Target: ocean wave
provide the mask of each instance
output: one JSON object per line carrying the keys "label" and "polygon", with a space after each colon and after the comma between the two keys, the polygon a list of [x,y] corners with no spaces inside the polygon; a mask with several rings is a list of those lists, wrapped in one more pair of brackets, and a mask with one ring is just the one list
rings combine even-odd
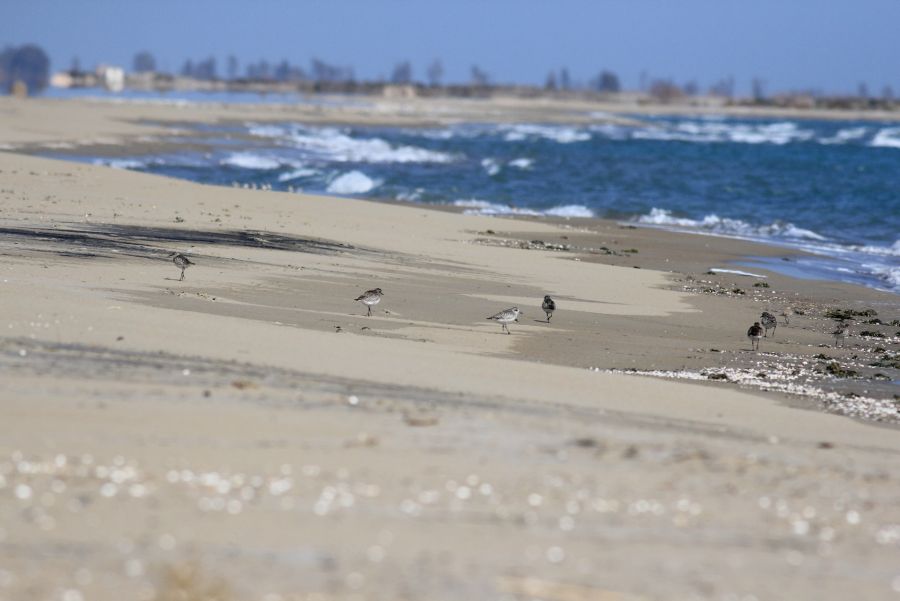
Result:
{"label": "ocean wave", "polygon": [[278,182],[287,182],[302,178],[314,176],[320,173],[318,170],[310,168],[299,168],[292,171],[280,174],[278,177]]}
{"label": "ocean wave", "polygon": [[365,194],[378,187],[383,182],[371,178],[359,171],[355,170],[338,175],[330,182],[326,189],[327,193],[338,194]]}
{"label": "ocean wave", "polygon": [[792,239],[825,241],[825,237],[808,229],[800,228],[789,222],[776,221],[767,225],[753,225],[739,219],[723,218],[713,214],[706,215],[703,219],[699,220],[674,216],[668,209],[652,208],[649,214],[638,217],[636,221],[641,224],[699,229],[717,234],[739,236],[788,238]]}
{"label": "ocean wave", "polygon": [[538,210],[497,203],[476,199],[460,199],[453,202],[453,206],[464,208],[463,213],[469,215],[478,215],[497,216],[510,215],[572,217],[577,218],[586,218],[596,216],[591,210],[582,205],[562,205],[543,210]]}
{"label": "ocean wave", "polygon": [[509,161],[508,166],[523,170],[527,170],[532,168],[534,164],[534,160],[529,158],[521,157]]}
{"label": "ocean wave", "polygon": [[783,145],[791,142],[808,141],[815,137],[815,131],[799,128],[794,122],[781,122],[762,124],[734,123],[719,121],[682,121],[669,125],[635,129],[631,135],[633,139],[714,143],[727,142],[751,144],[767,144]]}
{"label": "ocean wave", "polygon": [[531,124],[513,124],[499,127],[500,131],[505,131],[504,140],[508,142],[521,141],[531,138],[541,138],[564,144],[586,141],[591,139],[591,133],[583,130],[567,126],[555,126]]}
{"label": "ocean wave", "polygon": [[124,169],[131,170],[140,169],[148,166],[148,162],[135,159],[94,159],[93,164],[107,166],[118,169]]}
{"label": "ocean wave", "polygon": [[302,127],[288,128],[276,126],[249,126],[249,132],[254,135],[278,139],[282,142],[316,159],[332,162],[382,163],[449,163],[459,159],[457,155],[406,145],[393,146],[382,138],[356,138],[346,134],[340,129],[331,127],[311,128]]}
{"label": "ocean wave", "polygon": [[486,158],[481,161],[481,165],[487,174],[492,177],[496,175],[501,171],[501,167],[499,163],[494,159],[490,158]]}
{"label": "ocean wave", "polygon": [[893,256],[900,257],[900,238],[890,246],[879,246],[869,245],[852,247],[852,250],[856,250],[868,254],[886,256]]}
{"label": "ocean wave", "polygon": [[891,128],[885,128],[878,131],[874,136],[870,143],[871,146],[876,147],[883,147],[900,148],[900,127],[895,127]]}
{"label": "ocean wave", "polygon": [[869,272],[875,275],[878,279],[882,281],[887,288],[900,292],[900,266],[864,263],[862,267]]}
{"label": "ocean wave", "polygon": [[264,170],[272,170],[281,167],[281,162],[273,158],[249,152],[239,152],[233,153],[221,161],[221,165],[236,167],[245,169]]}
{"label": "ocean wave", "polygon": [[845,128],[841,129],[833,136],[819,139],[819,142],[823,144],[841,144],[861,139],[867,134],[867,128],[863,127],[856,127],[854,128]]}

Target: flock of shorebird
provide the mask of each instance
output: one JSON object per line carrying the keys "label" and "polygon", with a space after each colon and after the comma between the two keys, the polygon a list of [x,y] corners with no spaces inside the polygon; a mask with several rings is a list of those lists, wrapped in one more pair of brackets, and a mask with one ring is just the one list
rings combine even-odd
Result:
{"label": "flock of shorebird", "polygon": [[[509,334],[508,323],[518,322],[518,317],[525,314],[517,307],[511,307],[485,319],[496,321],[501,324],[503,331]],[[371,316],[373,306],[379,304],[384,293],[380,287],[365,291],[353,300],[361,302],[367,307],[367,316]],[[184,253],[171,253],[169,257],[177,268],[181,270],[179,281],[183,281],[186,269],[194,264]],[[541,306],[546,315],[547,323],[549,323],[556,308],[556,303],[550,296],[545,295]]]}
{"label": "flock of shorebird", "polygon": [[[778,322],[776,316],[765,310],[761,315],[759,321],[755,322],[747,331],[747,337],[751,340],[751,350],[759,350],[759,343],[761,338],[768,336],[768,332],[771,328],[774,337]],[[835,346],[844,346],[844,342],[848,333],[849,325],[845,323],[839,323],[831,334],[835,341]],[[793,309],[787,308],[780,314],[784,319],[785,324],[790,324],[790,316],[794,314]]]}
{"label": "flock of shorebird", "polygon": [[[772,313],[765,311],[761,314],[760,320],[754,323],[747,331],[747,336],[750,340],[752,350],[759,350],[760,339],[768,336],[768,332],[771,328],[774,337],[778,322],[776,317]],[[518,317],[525,314],[517,307],[511,307],[485,319],[500,323],[504,332],[510,334],[508,324],[518,321]],[[368,290],[353,300],[363,303],[367,308],[367,316],[371,316],[371,308],[379,303],[384,294],[380,287]],[[184,280],[185,269],[195,264],[187,256],[181,253],[173,253],[169,255],[176,267],[181,270],[180,281]],[[548,324],[556,308],[556,302],[547,294],[543,300],[541,308],[545,312]],[[838,325],[835,331],[831,334],[835,339],[836,346],[842,346],[847,334],[848,326],[842,323]],[[786,324],[790,324],[790,317],[794,312],[789,308],[780,314],[784,319]]]}

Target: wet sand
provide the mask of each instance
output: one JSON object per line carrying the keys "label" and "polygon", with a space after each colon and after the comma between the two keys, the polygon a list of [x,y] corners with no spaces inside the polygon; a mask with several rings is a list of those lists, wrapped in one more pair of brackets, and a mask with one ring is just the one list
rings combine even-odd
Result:
{"label": "wet sand", "polygon": [[[748,256],[780,256],[778,249],[717,238],[631,228],[597,220],[500,219],[363,201],[211,187],[113,169],[0,153],[0,387],[5,419],[0,422],[0,598],[17,599],[607,599],[884,599],[900,590],[900,437],[887,414],[850,419],[812,397],[783,395],[725,381],[687,383],[608,370],[769,370],[761,365],[808,360],[811,373],[821,352],[848,366],[866,363],[878,344],[895,354],[898,341],[850,339],[846,349],[829,349],[827,307],[875,308],[884,320],[900,318],[896,296],[847,285],[799,280],[763,271],[770,288],[753,288],[754,279],[705,273]],[[804,311],[751,354],[743,332],[760,310],[790,304]],[[513,303],[526,311],[509,336],[483,318]],[[353,297],[375,285],[387,293],[370,318]],[[182,283],[167,254],[186,251],[195,263]],[[554,294],[560,308],[548,325],[538,305],[544,293]],[[98,114],[113,135],[127,139],[135,126]],[[856,384],[887,403],[870,369]]]}

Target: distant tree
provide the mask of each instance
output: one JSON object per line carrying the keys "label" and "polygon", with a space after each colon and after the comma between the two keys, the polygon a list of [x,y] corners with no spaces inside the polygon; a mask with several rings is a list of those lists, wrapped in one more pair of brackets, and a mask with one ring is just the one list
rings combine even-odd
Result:
{"label": "distant tree", "polygon": [[729,76],[718,81],[710,87],[710,94],[717,96],[721,96],[727,98],[732,98],[734,94],[735,84],[733,76]]}
{"label": "distant tree", "polygon": [[698,83],[694,80],[690,80],[682,86],[683,93],[688,96],[696,96],[699,92],[699,87]]}
{"label": "distant tree", "polygon": [[227,63],[226,70],[228,79],[232,80],[237,78],[239,73],[239,68],[238,59],[233,55],[229,55],[227,59]]}
{"label": "distant tree", "polygon": [[283,60],[275,67],[274,76],[277,81],[287,81],[290,76],[291,67],[289,62],[285,59]]}
{"label": "distant tree", "polygon": [[216,58],[210,57],[195,64],[193,71],[193,76],[198,79],[205,80],[215,80],[217,76]]}
{"label": "distant tree", "polygon": [[323,83],[335,83],[348,82],[354,79],[353,69],[349,67],[343,67],[329,64],[317,58],[313,58],[311,62],[311,71],[312,77],[316,82]]}
{"label": "distant tree", "polygon": [[662,102],[668,102],[684,95],[683,91],[677,84],[670,80],[664,79],[659,80],[655,80],[650,84],[649,92],[652,97]]}
{"label": "distant tree", "polygon": [[861,99],[868,100],[870,96],[867,84],[864,82],[860,82],[858,86],[857,96]]}
{"label": "distant tree", "polygon": [[889,103],[893,102],[895,98],[893,88],[889,85],[885,85],[882,91],[882,101]]}
{"label": "distant tree", "polygon": [[10,93],[17,81],[25,85],[29,94],[35,94],[41,92],[47,85],[49,78],[50,61],[44,50],[35,44],[27,44],[17,48],[8,46],[0,55],[0,89],[4,93]]}
{"label": "distant tree", "polygon": [[555,71],[551,70],[548,74],[545,81],[544,88],[546,90],[553,91],[557,90],[558,86]]}
{"label": "distant tree", "polygon": [[597,91],[607,93],[615,93],[621,90],[620,82],[618,76],[614,73],[607,70],[602,70],[590,83],[590,87]]}
{"label": "distant tree", "polygon": [[565,90],[571,90],[572,84],[568,68],[564,67],[560,69],[559,76],[559,85],[560,89]]}
{"label": "distant tree", "polygon": [[444,74],[444,68],[440,59],[435,59],[429,66],[427,70],[427,77],[430,85],[434,87],[441,85]]}
{"label": "distant tree", "polygon": [[156,61],[153,55],[147,51],[142,51],[135,54],[133,61],[133,71],[138,73],[155,72],[156,70]]}
{"label": "distant tree", "polygon": [[194,65],[192,59],[187,59],[183,64],[180,73],[183,77],[193,77],[194,73]]}
{"label": "distant tree", "polygon": [[757,77],[752,79],[751,86],[751,92],[754,102],[764,102],[766,98],[765,87],[765,81]]}
{"label": "distant tree", "polygon": [[75,74],[81,73],[81,64],[78,56],[73,57],[69,71],[70,73]]}
{"label": "distant tree", "polygon": [[391,83],[396,84],[408,84],[412,82],[412,67],[410,61],[404,61],[395,65],[391,77]]}
{"label": "distant tree", "polygon": [[639,75],[639,87],[640,91],[645,92],[647,91],[647,85],[649,76],[646,70],[642,70]]}
{"label": "distant tree", "polygon": [[489,74],[476,65],[472,65],[470,72],[470,81],[473,86],[482,87],[488,86],[490,82]]}

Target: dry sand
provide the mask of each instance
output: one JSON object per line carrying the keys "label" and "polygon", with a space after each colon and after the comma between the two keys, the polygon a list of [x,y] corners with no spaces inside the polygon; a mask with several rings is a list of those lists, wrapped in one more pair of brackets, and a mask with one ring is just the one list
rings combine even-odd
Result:
{"label": "dry sand", "polygon": [[[850,286],[803,282],[771,274],[772,289],[735,296],[692,292],[711,262],[776,251],[742,242],[625,228],[610,223],[496,219],[373,202],[210,187],[106,168],[0,153],[0,403],[0,599],[550,599],[887,599],[900,592],[900,437],[897,430],[810,409],[814,404],[717,383],[687,383],[595,371],[591,367],[675,368],[721,364],[720,349],[735,361],[758,361],[745,350],[746,321],[763,305],[806,302],[811,312],[763,343],[785,354],[813,354],[827,338],[819,307],[833,301],[897,314],[896,297]],[[86,105],[42,102],[0,122],[0,143],[49,142],[85,136],[70,119]],[[121,141],[148,131],[110,105],[91,106],[88,128]],[[526,311],[509,336],[483,318],[512,303]],[[508,240],[571,242],[574,252],[509,248]],[[375,285],[387,293],[371,318],[353,297]],[[185,251],[195,260],[183,283],[166,255]],[[561,305],[551,324],[541,323],[540,298],[552,293]],[[639,253],[596,255],[586,248],[640,249]],[[707,276],[714,285],[733,286],[730,276]],[[831,351],[840,357],[869,350]]]}

